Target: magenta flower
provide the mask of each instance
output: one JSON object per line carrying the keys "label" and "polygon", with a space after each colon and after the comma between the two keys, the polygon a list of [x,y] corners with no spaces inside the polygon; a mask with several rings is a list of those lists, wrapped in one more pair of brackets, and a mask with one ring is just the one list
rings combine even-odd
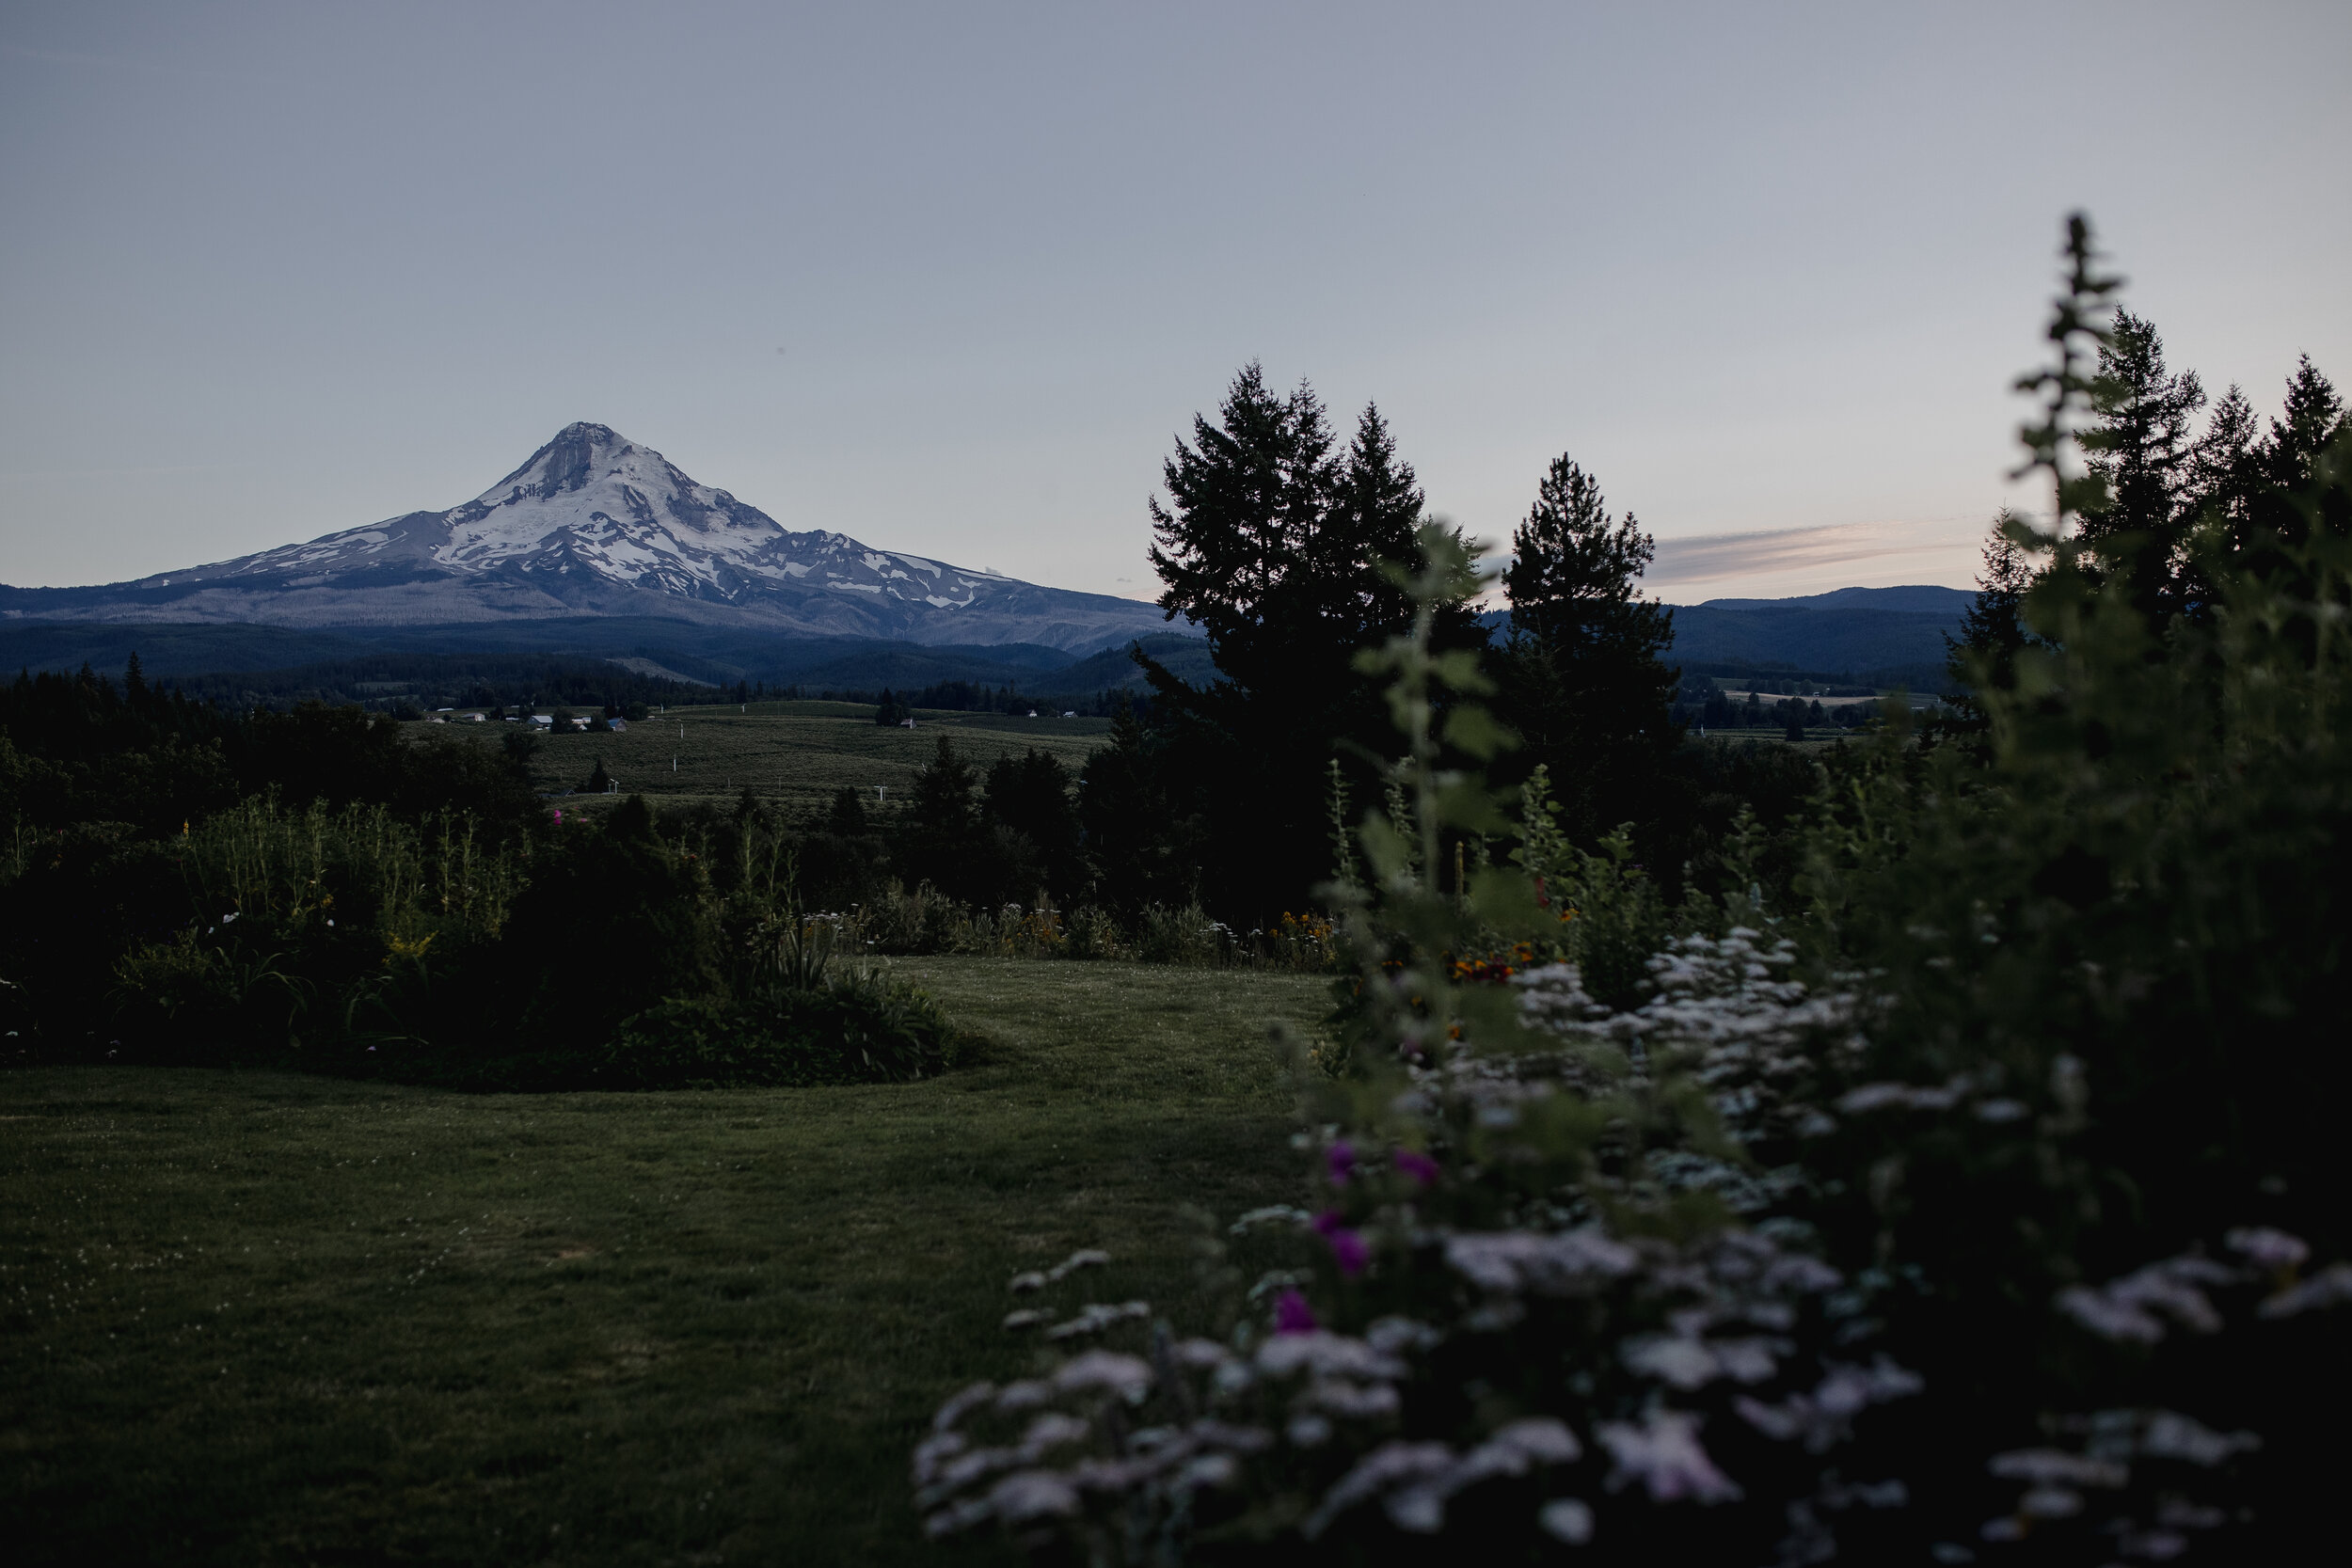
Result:
{"label": "magenta flower", "polygon": [[1396,1168],[1424,1187],[1434,1186],[1439,1174],[1439,1167],[1435,1161],[1425,1154],[1411,1149],[1400,1148],[1395,1151],[1393,1159]]}
{"label": "magenta flower", "polygon": [[1326,1237],[1332,1249],[1336,1262],[1343,1275],[1352,1278],[1361,1274],[1369,1262],[1369,1249],[1359,1232],[1346,1226],[1343,1214],[1337,1209],[1325,1211],[1313,1220],[1313,1228]]}
{"label": "magenta flower", "polygon": [[1314,1333],[1319,1329],[1319,1324],[1307,1300],[1295,1289],[1285,1289],[1278,1298],[1276,1307],[1276,1332],[1280,1335],[1301,1335]]}
{"label": "magenta flower", "polygon": [[1328,1178],[1334,1185],[1345,1185],[1351,1178],[1356,1161],[1356,1155],[1350,1144],[1343,1140],[1332,1144],[1327,1153]]}
{"label": "magenta flower", "polygon": [[563,818],[563,813],[561,808],[554,808],[554,821],[556,825],[561,825]]}

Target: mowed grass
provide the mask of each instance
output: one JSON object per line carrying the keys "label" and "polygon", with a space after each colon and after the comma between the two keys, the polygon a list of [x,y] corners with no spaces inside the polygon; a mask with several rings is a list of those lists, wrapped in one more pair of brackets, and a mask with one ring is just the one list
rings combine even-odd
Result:
{"label": "mowed grass", "polygon": [[289,1075],[136,1069],[38,1069],[0,1074],[0,1538],[12,1563],[936,1562],[995,1560],[993,1548],[925,1544],[909,1502],[905,1458],[938,1400],[972,1377],[1017,1375],[1036,1350],[1000,1331],[1009,1275],[1099,1243],[1118,1260],[1088,1281],[1087,1299],[1147,1298],[1180,1314],[1192,1290],[1185,1203],[1231,1214],[1298,1195],[1291,1093],[1267,1027],[1312,1029],[1327,1004],[1324,980],[1271,974],[944,958],[897,963],[993,1042],[983,1063],[922,1085],[647,1095],[467,1096]]}
{"label": "mowed grass", "polygon": [[[634,724],[625,733],[558,734],[544,736],[531,765],[534,782],[542,791],[581,787],[599,760],[622,789],[675,805],[705,800],[731,805],[746,790],[797,811],[828,803],[844,784],[858,789],[867,804],[901,798],[918,769],[934,759],[939,733],[951,734],[961,756],[983,768],[997,757],[1033,748],[1059,757],[1074,773],[1108,733],[1109,721],[920,711],[915,730],[876,725],[871,706],[805,702],[753,704],[740,714],[735,706],[684,708]],[[453,734],[480,744],[498,745],[512,724],[410,726],[421,736]]]}

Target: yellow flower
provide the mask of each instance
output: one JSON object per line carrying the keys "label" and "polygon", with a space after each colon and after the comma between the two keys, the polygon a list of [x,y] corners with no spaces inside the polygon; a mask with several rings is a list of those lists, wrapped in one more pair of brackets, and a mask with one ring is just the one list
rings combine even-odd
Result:
{"label": "yellow flower", "polygon": [[397,958],[416,958],[423,957],[434,942],[436,933],[429,933],[411,942],[395,934],[387,937],[389,950],[385,961],[387,968]]}

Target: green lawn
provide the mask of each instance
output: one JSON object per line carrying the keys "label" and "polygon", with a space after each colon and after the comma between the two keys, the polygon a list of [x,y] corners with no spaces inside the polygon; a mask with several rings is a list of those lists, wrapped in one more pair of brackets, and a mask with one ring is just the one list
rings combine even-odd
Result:
{"label": "green lawn", "polygon": [[938,1399],[973,1376],[1014,1373],[1031,1353],[998,1330],[1009,1275],[1097,1243],[1119,1259],[1088,1294],[1181,1307],[1190,1288],[1183,1203],[1223,1212],[1296,1196],[1289,1089],[1265,1031],[1276,1019],[1310,1029],[1327,1004],[1322,979],[1117,965],[932,958],[897,963],[993,1042],[981,1064],[920,1085],[654,1095],[465,1096],[277,1074],[124,1069],[30,1069],[0,1076],[0,1537],[12,1562],[956,1562],[973,1555],[923,1544],[906,1497],[905,1452]]}

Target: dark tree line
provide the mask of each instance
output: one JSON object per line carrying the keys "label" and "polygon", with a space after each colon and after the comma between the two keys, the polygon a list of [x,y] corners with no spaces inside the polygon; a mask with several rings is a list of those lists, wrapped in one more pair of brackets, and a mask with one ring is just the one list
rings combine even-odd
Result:
{"label": "dark tree line", "polygon": [[[2121,590],[2131,608],[2153,626],[2207,622],[2216,607],[2214,570],[2224,565],[2293,582],[2306,569],[2295,553],[2316,530],[2352,537],[2352,507],[2328,452],[2352,426],[2342,397],[2306,354],[2286,379],[2280,412],[2265,422],[2237,385],[2211,403],[2197,372],[2169,367],[2161,336],[2150,320],[2120,310],[2101,350],[2090,401],[2093,419],[2082,436],[2090,479],[2077,531],[2081,566],[2093,584]],[[1977,598],[1952,644],[1952,675],[1964,683],[2010,689],[2017,653],[2031,641],[2024,609],[2038,574],[2027,553],[2030,529],[2006,510],[1994,519],[1984,551]]]}
{"label": "dark tree line", "polygon": [[1079,781],[1059,758],[1032,749],[978,767],[959,752],[950,735],[941,733],[931,760],[917,771],[911,790],[898,800],[870,799],[844,785],[821,816],[800,825],[795,842],[801,896],[813,908],[840,909],[870,899],[891,879],[909,891],[924,884],[959,902],[988,909],[1051,901],[1065,908],[1090,899],[1100,879],[1083,841]]}
{"label": "dark tree line", "polygon": [[[1382,693],[1355,658],[1408,628],[1412,608],[1391,569],[1414,561],[1426,500],[1379,410],[1368,404],[1343,444],[1311,387],[1279,394],[1253,363],[1237,374],[1213,419],[1201,415],[1163,467],[1165,497],[1150,503],[1163,610],[1205,631],[1222,678],[1195,689],[1139,657],[1154,690],[1148,724],[1128,718],[1087,773],[1082,809],[1087,851],[1107,883],[1136,898],[1170,902],[1195,896],[1230,921],[1256,924],[1305,905],[1331,873],[1330,768],[1336,760],[1352,813],[1377,806],[1396,736]],[[1490,769],[1500,783],[1519,783],[1543,764],[1571,836],[1590,845],[1629,821],[1670,883],[1710,852],[1746,804],[1779,821],[1802,800],[1777,758],[1701,754],[1674,718],[1677,673],[1661,659],[1672,638],[1670,612],[1638,592],[1653,548],[1631,514],[1612,514],[1595,477],[1564,454],[1541,477],[1502,581],[1512,615],[1498,637],[1467,606],[1445,611],[1434,632],[1437,650],[1477,655],[1497,687],[1490,705],[1522,742]]]}
{"label": "dark tree line", "polygon": [[0,690],[0,811],[30,831],[59,831],[88,823],[116,824],[151,834],[171,832],[248,796],[275,791],[291,802],[381,803],[410,818],[450,809],[473,812],[486,822],[514,822],[527,813],[533,800],[526,774],[509,760],[453,737],[437,743],[408,744],[394,718],[346,705],[299,705],[288,711],[227,709],[146,680],[134,654],[119,686],[85,666],[77,674],[24,673]]}
{"label": "dark tree line", "polygon": [[307,702],[368,707],[409,718],[438,707],[546,706],[605,707],[671,705],[742,700],[730,690],[632,673],[607,660],[534,655],[405,653],[318,662],[262,672],[218,672],[174,676],[171,685],[198,702],[240,712],[261,707],[288,709]]}

